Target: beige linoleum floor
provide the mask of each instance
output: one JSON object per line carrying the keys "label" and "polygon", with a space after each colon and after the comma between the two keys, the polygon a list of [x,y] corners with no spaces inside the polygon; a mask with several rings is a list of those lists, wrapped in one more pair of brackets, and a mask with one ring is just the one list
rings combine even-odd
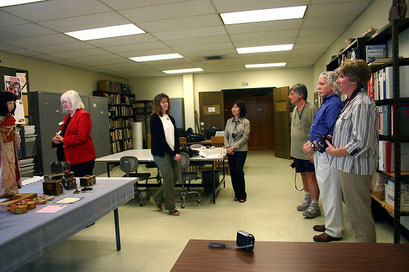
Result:
{"label": "beige linoleum floor", "polygon": [[[62,243],[48,250],[36,260],[18,269],[20,271],[170,271],[189,239],[222,239],[235,240],[237,230],[245,230],[253,234],[258,241],[268,241],[312,242],[312,236],[318,234],[311,229],[314,224],[323,224],[324,216],[309,220],[304,218],[295,208],[303,198],[303,192],[296,191],[294,187],[294,172],[289,166],[289,160],[275,158],[273,153],[268,151],[254,151],[249,153],[245,167],[248,201],[242,204],[233,201],[233,193],[229,177],[226,178],[226,187],[220,191],[215,205],[212,205],[210,196],[204,196],[200,204],[196,203],[194,196],[184,209],[180,209],[182,216],[176,217],[156,210],[153,204],[149,203],[142,208],[134,199],[119,209],[122,250],[117,252],[115,246],[115,240],[113,212],[106,216],[90,227],[83,230]],[[387,223],[377,222],[376,227],[378,243],[393,242],[393,228]],[[347,222],[343,235],[343,242],[353,242],[353,236]],[[119,176],[123,173],[114,168],[112,176]],[[302,185],[298,175],[298,186]]]}

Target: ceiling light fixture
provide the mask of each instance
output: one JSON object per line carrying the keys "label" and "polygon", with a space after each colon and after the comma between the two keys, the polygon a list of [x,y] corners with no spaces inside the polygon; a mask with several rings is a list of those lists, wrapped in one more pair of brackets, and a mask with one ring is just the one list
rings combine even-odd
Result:
{"label": "ceiling light fixture", "polygon": [[12,6],[17,5],[29,3],[44,1],[45,0],[0,0],[0,7]]}
{"label": "ceiling light fixture", "polygon": [[186,69],[181,69],[171,70],[167,70],[163,71],[164,73],[169,74],[173,74],[186,73],[201,72],[204,70],[201,68],[190,68]]}
{"label": "ceiling light fixture", "polygon": [[247,23],[269,21],[275,20],[298,19],[304,17],[307,6],[305,5],[301,6],[287,7],[267,9],[244,11],[237,12],[221,13],[220,15],[225,25],[232,24]]}
{"label": "ceiling light fixture", "polygon": [[292,50],[293,46],[293,44],[284,44],[280,45],[276,45],[262,46],[250,47],[238,48],[236,49],[239,54],[259,53],[266,52],[283,51],[287,51]]}
{"label": "ceiling light fixture", "polygon": [[134,57],[128,58],[130,59],[137,62],[156,61],[160,60],[175,59],[183,58],[184,57],[179,54],[175,53],[174,54],[170,54],[152,55],[146,56]]}
{"label": "ceiling light fixture", "polygon": [[246,63],[245,68],[257,68],[274,67],[279,67],[286,66],[286,62],[281,62],[283,63],[272,63],[256,64],[247,64]]}
{"label": "ceiling light fixture", "polygon": [[86,40],[91,40],[123,36],[146,33],[144,31],[133,24],[124,24],[126,25],[121,25],[106,27],[82,30],[63,33],[67,35],[83,41]]}

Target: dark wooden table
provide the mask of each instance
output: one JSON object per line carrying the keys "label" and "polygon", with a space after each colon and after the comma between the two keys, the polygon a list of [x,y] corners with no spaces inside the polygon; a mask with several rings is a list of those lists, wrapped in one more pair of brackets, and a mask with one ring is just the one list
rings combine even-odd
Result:
{"label": "dark wooden table", "polygon": [[[189,240],[186,246],[173,267],[171,271],[264,271],[343,271],[394,271],[409,271],[409,244],[387,244],[383,243],[375,244],[353,243],[273,242],[256,242],[254,252],[248,252],[241,250],[236,250],[225,248],[208,248],[208,243],[211,240]],[[213,241],[211,242],[221,242],[232,245],[236,245],[234,241]]]}

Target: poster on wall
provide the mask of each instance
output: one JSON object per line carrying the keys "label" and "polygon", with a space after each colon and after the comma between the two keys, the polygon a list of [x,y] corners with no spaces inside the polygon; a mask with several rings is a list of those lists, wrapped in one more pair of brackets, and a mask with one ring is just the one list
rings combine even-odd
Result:
{"label": "poster on wall", "polygon": [[16,73],[16,77],[20,79],[19,80],[21,87],[21,92],[23,93],[27,93],[27,78],[26,73]]}
{"label": "poster on wall", "polygon": [[20,78],[15,76],[8,76],[4,75],[4,81],[5,89],[14,93],[18,98],[16,102],[16,108],[14,116],[16,120],[16,124],[23,124],[25,123],[24,110],[23,102],[21,97],[22,89],[21,87],[25,88],[25,84],[21,86]]}

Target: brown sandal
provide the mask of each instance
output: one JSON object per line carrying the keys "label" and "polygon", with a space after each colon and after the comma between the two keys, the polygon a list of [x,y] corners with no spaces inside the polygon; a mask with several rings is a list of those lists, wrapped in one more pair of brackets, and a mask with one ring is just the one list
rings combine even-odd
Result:
{"label": "brown sandal", "polygon": [[176,209],[171,209],[173,210],[169,210],[169,215],[178,216],[180,215],[180,212]]}
{"label": "brown sandal", "polygon": [[163,210],[163,204],[157,201],[155,197],[152,196],[153,201],[158,209],[161,210]]}

